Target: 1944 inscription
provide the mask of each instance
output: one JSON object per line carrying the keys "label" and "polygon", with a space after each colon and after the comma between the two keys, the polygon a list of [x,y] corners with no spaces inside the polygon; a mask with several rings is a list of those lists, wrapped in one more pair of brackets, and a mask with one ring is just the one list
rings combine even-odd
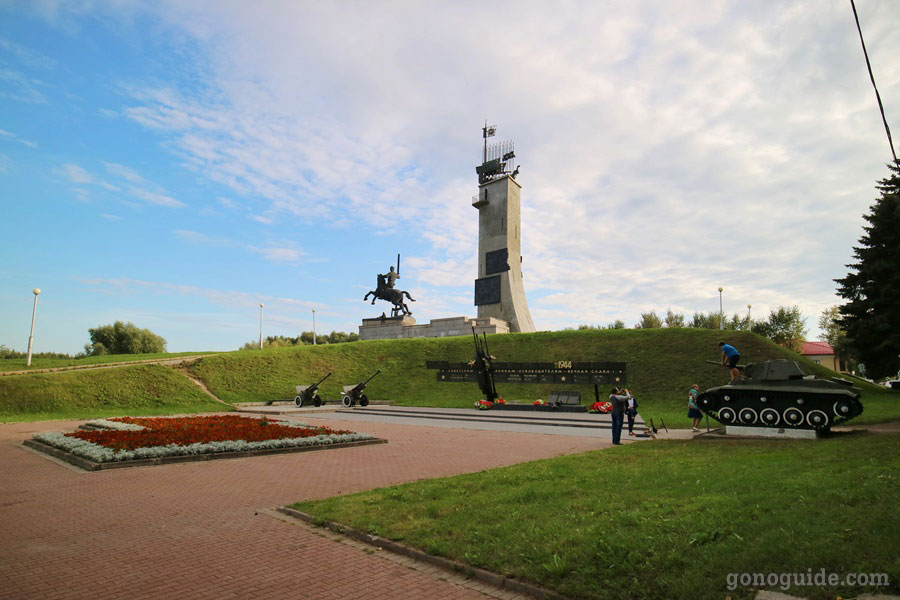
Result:
{"label": "1944 inscription", "polygon": [[[497,362],[492,363],[492,369],[495,381],[499,383],[538,384],[548,383],[563,384],[620,384],[626,382],[626,363],[618,362],[579,362],[562,360],[549,363],[531,363]],[[472,382],[477,380],[475,370],[468,363],[450,363],[446,361],[427,361],[427,368],[438,370],[437,380],[445,382]]]}

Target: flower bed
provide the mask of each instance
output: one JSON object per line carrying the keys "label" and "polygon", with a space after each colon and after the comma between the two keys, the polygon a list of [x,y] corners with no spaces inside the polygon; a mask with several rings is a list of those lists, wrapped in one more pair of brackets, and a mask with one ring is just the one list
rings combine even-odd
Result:
{"label": "flower bed", "polygon": [[385,442],[367,434],[310,425],[288,420],[261,419],[231,415],[166,418],[136,418],[126,417],[90,421],[85,429],[70,433],[47,433],[37,434],[25,444],[44,451],[52,448],[51,454],[85,468],[89,468],[77,460],[69,460],[67,456],[82,459],[95,466],[116,463],[159,464],[163,459],[191,457],[202,459],[293,451],[308,449]]}

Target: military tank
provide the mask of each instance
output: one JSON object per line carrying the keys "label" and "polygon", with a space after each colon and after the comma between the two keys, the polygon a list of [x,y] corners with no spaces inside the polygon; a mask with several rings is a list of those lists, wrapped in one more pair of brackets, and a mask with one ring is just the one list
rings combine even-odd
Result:
{"label": "military tank", "polygon": [[863,410],[859,392],[850,381],[839,378],[819,379],[812,375],[806,375],[795,361],[780,359],[744,365],[742,378],[723,386],[711,388],[698,395],[697,404],[701,410],[725,425],[757,427],[773,427],[789,429],[804,429],[827,430],[833,425],[845,422],[861,414]]}

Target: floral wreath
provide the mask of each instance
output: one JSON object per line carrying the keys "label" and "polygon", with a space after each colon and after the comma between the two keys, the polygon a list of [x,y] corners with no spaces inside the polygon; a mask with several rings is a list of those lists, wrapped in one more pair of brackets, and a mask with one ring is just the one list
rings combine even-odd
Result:
{"label": "floral wreath", "polygon": [[608,401],[603,401],[599,402],[596,402],[589,407],[589,413],[601,413],[605,414],[611,412],[612,408],[612,403]]}

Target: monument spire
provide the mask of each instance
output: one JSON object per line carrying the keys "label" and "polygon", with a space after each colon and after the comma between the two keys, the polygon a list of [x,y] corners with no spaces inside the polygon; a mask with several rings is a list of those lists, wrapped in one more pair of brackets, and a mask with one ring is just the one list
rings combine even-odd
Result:
{"label": "monument spire", "polygon": [[479,234],[478,277],[475,281],[475,304],[478,308],[478,318],[493,317],[508,322],[510,332],[533,332],[535,329],[526,300],[522,280],[521,233],[521,186],[515,179],[520,167],[511,168],[516,157],[513,141],[502,141],[488,146],[487,138],[495,135],[497,127],[488,125],[486,120],[483,132],[484,147],[482,164],[476,167],[480,191],[471,204],[479,210]]}

